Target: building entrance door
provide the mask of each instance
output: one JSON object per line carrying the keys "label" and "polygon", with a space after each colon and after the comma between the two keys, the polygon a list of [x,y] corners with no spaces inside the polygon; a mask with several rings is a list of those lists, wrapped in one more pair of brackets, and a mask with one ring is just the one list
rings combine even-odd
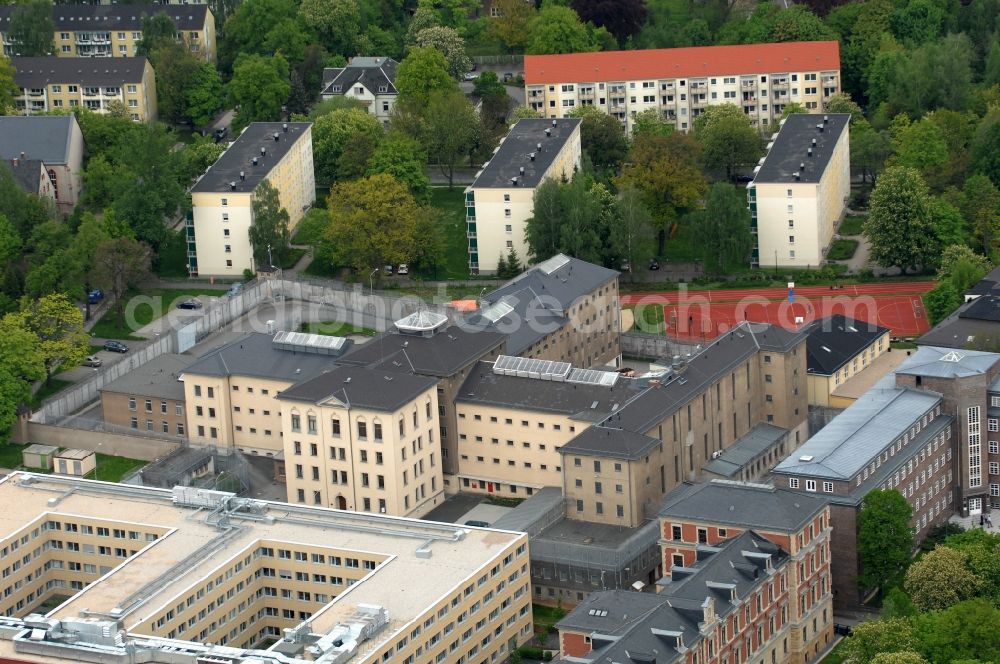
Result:
{"label": "building entrance door", "polygon": [[978,515],[982,513],[982,499],[977,497],[968,499],[969,513],[971,515]]}
{"label": "building entrance door", "polygon": [[345,497],[339,495],[336,500],[337,505],[337,509],[343,510],[347,510],[347,505]]}

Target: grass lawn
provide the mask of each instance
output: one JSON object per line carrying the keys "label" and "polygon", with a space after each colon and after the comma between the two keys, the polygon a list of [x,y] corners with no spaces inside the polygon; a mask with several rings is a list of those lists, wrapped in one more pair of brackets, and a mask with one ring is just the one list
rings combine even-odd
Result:
{"label": "grass lawn", "polygon": [[124,477],[137,469],[147,465],[146,461],[124,457],[105,455],[98,452],[96,471],[89,476],[92,479],[96,479],[101,481],[118,482]]}
{"label": "grass lawn", "polygon": [[184,278],[189,276],[186,253],[186,242],[183,232],[174,232],[170,231],[160,247],[154,272],[158,277],[173,278]]}
{"label": "grass lawn", "polygon": [[856,251],[859,245],[859,241],[852,239],[841,239],[833,241],[827,256],[827,260],[846,260],[852,258]]}
{"label": "grass lawn", "polygon": [[862,225],[867,217],[865,216],[847,216],[841,224],[838,233],[843,236],[856,236],[862,234]]}
{"label": "grass lawn", "polygon": [[345,336],[353,334],[373,337],[377,334],[376,330],[368,328],[354,326],[350,324],[338,321],[326,321],[322,322],[301,323],[300,330],[304,332],[323,335],[336,336]]}
{"label": "grass lawn", "polygon": [[142,340],[131,333],[161,317],[174,308],[176,302],[199,295],[203,305],[208,304],[208,297],[225,295],[225,289],[215,288],[192,287],[179,289],[152,289],[136,293],[128,297],[143,297],[152,299],[152,304],[148,300],[132,308],[132,321],[129,320],[129,310],[126,304],[126,318],[124,328],[120,329],[116,327],[116,313],[113,307],[106,312],[90,331],[93,336],[107,339]]}
{"label": "grass lawn", "polygon": [[820,664],[841,664],[845,661],[846,655],[844,647],[845,640],[841,640],[820,662]]}
{"label": "grass lawn", "polygon": [[8,469],[15,469],[21,466],[23,460],[22,451],[25,446],[9,443],[10,444],[0,445],[0,467]]}
{"label": "grass lawn", "polygon": [[431,279],[461,279],[469,277],[468,260],[468,241],[466,237],[466,226],[463,188],[457,187],[450,189],[446,187],[436,187],[431,189],[431,206],[440,211],[439,226],[444,237],[446,250],[444,265],[438,269],[436,275],[432,269],[420,276]]}
{"label": "grass lawn", "polygon": [[329,219],[328,215],[326,210],[319,208],[312,208],[299,220],[294,234],[291,239],[291,243],[297,245],[315,245],[321,239],[321,235]]}
{"label": "grass lawn", "polygon": [[665,242],[663,259],[676,262],[691,262],[702,258],[698,240],[697,230],[694,223],[680,223],[676,232],[672,237],[668,237]]}
{"label": "grass lawn", "polygon": [[67,381],[56,378],[51,378],[47,383],[43,383],[37,392],[33,395],[32,400],[33,404],[38,405],[48,398],[73,385],[73,381]]}
{"label": "grass lawn", "polygon": [[550,631],[556,623],[564,617],[567,613],[566,609],[558,607],[553,607],[537,604],[532,604],[533,621],[536,633],[546,633]]}
{"label": "grass lawn", "polygon": [[302,273],[315,277],[330,278],[339,278],[342,269],[331,265],[325,261],[321,260],[313,259]]}
{"label": "grass lawn", "polygon": [[635,318],[635,322],[631,331],[643,332],[653,334],[661,334],[664,329],[664,317],[663,306],[659,304],[649,304],[632,307]]}

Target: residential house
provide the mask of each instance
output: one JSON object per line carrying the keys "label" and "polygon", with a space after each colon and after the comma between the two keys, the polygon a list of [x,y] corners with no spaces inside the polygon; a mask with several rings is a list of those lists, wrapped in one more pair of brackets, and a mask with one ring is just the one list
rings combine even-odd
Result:
{"label": "residential house", "polygon": [[398,94],[395,85],[397,62],[389,57],[363,57],[353,57],[343,68],[324,68],[323,73],[323,85],[321,96],[323,100],[341,97],[353,99],[362,104],[369,113],[381,121],[384,125],[388,125]]}
{"label": "residential house", "polygon": [[[82,188],[82,175],[85,146],[81,129],[74,115],[40,117],[0,116],[0,157],[12,164],[15,176],[28,189],[33,176],[26,166],[22,176],[16,174],[20,167],[12,162],[41,161],[44,165],[58,209],[63,214],[70,214],[78,203]],[[39,192],[45,188],[41,181],[38,185]]]}

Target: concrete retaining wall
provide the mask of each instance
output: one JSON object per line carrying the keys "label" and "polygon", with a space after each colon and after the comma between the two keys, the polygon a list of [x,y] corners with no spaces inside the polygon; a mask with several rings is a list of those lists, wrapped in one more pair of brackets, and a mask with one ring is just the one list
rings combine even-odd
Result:
{"label": "concrete retaining wall", "polygon": [[173,452],[182,445],[178,442],[169,441],[132,435],[63,427],[22,420],[21,426],[15,428],[13,439],[22,444],[39,443],[68,448],[85,449],[108,455],[120,456],[149,461],[163,457]]}

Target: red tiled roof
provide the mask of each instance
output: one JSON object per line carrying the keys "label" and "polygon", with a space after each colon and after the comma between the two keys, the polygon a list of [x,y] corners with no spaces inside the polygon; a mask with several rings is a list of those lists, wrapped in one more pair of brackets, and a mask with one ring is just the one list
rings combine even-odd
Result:
{"label": "red tiled roof", "polygon": [[822,41],[700,47],[525,56],[525,84],[604,82],[649,79],[811,71],[840,70],[839,43],[835,41]]}

